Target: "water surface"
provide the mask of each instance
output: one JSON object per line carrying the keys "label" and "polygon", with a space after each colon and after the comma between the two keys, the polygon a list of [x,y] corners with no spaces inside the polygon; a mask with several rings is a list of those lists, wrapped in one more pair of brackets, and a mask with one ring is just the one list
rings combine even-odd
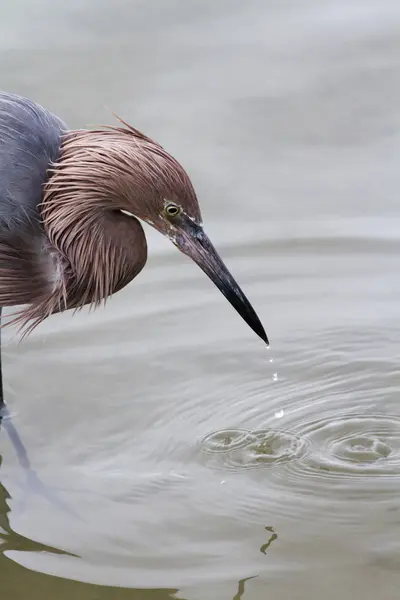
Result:
{"label": "water surface", "polygon": [[15,1],[0,22],[0,68],[3,88],[29,96],[55,111],[73,127],[113,122],[110,109],[162,142],[187,168],[198,192],[207,231],[262,319],[272,343],[267,351],[196,266],[148,227],[149,261],[140,277],[97,312],[52,317],[20,345],[14,330],[5,333],[4,368],[6,399],[39,481],[25,475],[3,430],[0,435],[0,574],[4,598],[103,600],[231,599],[335,599],[394,600],[400,585],[400,321],[399,240],[400,60],[400,6],[397,1],[317,0],[275,1],[75,1],[63,3]]}

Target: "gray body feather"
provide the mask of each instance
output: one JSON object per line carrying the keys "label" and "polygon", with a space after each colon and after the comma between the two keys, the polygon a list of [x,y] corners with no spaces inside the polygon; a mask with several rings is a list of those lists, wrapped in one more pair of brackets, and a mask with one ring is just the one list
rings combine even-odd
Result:
{"label": "gray body feather", "polygon": [[42,226],[38,207],[43,197],[44,185],[48,178],[47,172],[51,162],[59,158],[62,132],[67,128],[61,120],[37,104],[17,95],[0,92],[0,306],[9,306],[29,303],[47,293],[53,279],[55,269],[51,255],[44,250],[48,242]]}
{"label": "gray body feather", "polygon": [[39,218],[37,207],[42,198],[43,186],[47,179],[47,170],[50,162],[57,160],[60,152],[60,138],[63,130],[67,129],[66,125],[54,115],[40,106],[22,97],[12,94],[0,92],[0,239],[4,239],[8,229],[12,230],[17,224],[19,234],[21,225],[29,231],[32,227],[36,228]]}

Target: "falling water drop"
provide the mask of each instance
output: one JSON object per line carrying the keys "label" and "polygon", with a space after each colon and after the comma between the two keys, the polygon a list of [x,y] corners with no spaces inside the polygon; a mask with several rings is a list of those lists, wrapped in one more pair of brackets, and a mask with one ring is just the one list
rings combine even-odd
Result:
{"label": "falling water drop", "polygon": [[[279,378],[277,372],[273,372],[272,375],[272,380],[273,382],[277,382]],[[271,356],[268,360],[268,361],[271,365],[274,361],[274,358],[272,357]],[[267,349],[269,352],[269,347]]]}

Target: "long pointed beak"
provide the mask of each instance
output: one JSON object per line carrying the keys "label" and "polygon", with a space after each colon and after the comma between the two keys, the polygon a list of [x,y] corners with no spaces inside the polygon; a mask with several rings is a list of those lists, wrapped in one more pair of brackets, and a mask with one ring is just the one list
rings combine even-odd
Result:
{"label": "long pointed beak", "polygon": [[268,338],[259,318],[250,303],[233,277],[230,273],[208,237],[200,226],[195,223],[185,215],[182,215],[173,240],[175,245],[185,254],[191,258],[207,275],[213,282],[250,327],[268,346],[269,344]]}

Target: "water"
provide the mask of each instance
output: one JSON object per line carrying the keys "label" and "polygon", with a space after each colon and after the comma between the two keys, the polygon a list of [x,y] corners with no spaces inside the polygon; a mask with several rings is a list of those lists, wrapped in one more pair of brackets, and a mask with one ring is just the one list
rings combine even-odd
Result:
{"label": "water", "polygon": [[259,313],[272,344],[268,351],[195,265],[148,227],[149,262],[139,278],[97,312],[52,317],[21,345],[11,329],[5,339],[5,392],[14,422],[26,445],[34,472],[26,477],[4,432],[0,433],[0,573],[2,597],[12,599],[157,600],[178,599],[259,600],[266,598],[349,600],[360,594],[364,600],[394,600],[400,586],[400,351],[399,212],[400,88],[400,6],[396,0],[210,1],[76,1],[61,3],[16,1],[9,6],[0,23],[2,88],[28,95],[55,111],[73,127],[112,122],[111,109],[163,143],[186,166],[198,191],[207,232]]}

